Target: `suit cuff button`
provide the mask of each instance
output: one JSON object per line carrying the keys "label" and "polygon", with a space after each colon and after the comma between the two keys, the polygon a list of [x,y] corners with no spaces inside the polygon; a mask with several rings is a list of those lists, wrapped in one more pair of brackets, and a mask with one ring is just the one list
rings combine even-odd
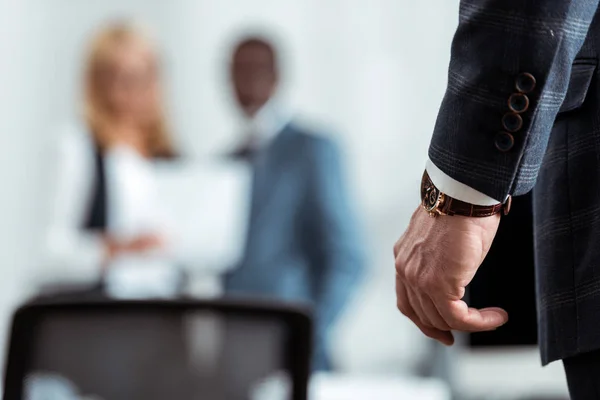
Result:
{"label": "suit cuff button", "polygon": [[495,140],[495,146],[499,151],[503,152],[507,152],[513,148],[515,143],[513,135],[507,132],[501,132],[496,135]]}
{"label": "suit cuff button", "polygon": [[522,73],[517,76],[515,85],[518,92],[525,94],[532,92],[536,86],[536,79],[532,74],[528,73]]}
{"label": "suit cuff button", "polygon": [[525,94],[519,93],[515,93],[510,96],[508,103],[509,109],[515,113],[519,114],[524,112],[528,110],[529,106],[529,98]]}
{"label": "suit cuff button", "polygon": [[503,128],[507,131],[512,133],[517,132],[521,129],[523,125],[523,121],[522,117],[518,114],[514,113],[508,113],[503,116],[502,121]]}

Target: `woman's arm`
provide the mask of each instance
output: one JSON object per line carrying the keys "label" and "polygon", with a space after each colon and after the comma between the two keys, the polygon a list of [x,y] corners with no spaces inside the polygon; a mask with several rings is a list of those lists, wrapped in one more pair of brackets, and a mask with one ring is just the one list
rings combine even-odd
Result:
{"label": "woman's arm", "polygon": [[93,169],[93,145],[85,133],[72,128],[60,137],[54,149],[50,167],[53,173],[52,185],[48,199],[51,203],[49,223],[46,231],[44,268],[39,275],[39,284],[52,283],[74,283],[93,282],[100,279],[102,265],[105,255],[105,243],[101,234],[83,229],[83,221],[89,205],[94,176]]}

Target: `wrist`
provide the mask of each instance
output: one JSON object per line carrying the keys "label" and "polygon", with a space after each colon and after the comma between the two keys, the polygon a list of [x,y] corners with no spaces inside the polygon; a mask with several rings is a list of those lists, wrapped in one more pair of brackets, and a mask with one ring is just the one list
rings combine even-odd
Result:
{"label": "wrist", "polygon": [[504,201],[506,197],[500,200],[491,197],[465,184],[449,175],[439,168],[428,158],[426,165],[426,170],[431,180],[439,190],[455,199],[474,205],[491,206]]}
{"label": "wrist", "polygon": [[104,248],[104,261],[107,262],[113,259],[121,250],[121,245],[117,241],[112,238],[108,236],[104,236],[102,241]]}
{"label": "wrist", "polygon": [[507,215],[510,210],[511,200],[510,195],[505,203],[497,202],[491,205],[482,205],[474,204],[457,199],[442,191],[434,184],[426,170],[423,175],[421,185],[421,203],[423,208],[432,216],[442,215],[471,217],[482,218],[489,217],[500,213]]}

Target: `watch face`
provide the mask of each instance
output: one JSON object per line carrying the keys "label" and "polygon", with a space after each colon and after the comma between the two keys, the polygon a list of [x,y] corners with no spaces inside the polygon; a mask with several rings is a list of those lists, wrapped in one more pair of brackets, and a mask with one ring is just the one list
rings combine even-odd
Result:
{"label": "watch face", "polygon": [[421,188],[421,196],[423,205],[426,210],[430,212],[435,210],[438,206],[440,202],[441,198],[441,193],[433,184],[426,173],[423,177]]}

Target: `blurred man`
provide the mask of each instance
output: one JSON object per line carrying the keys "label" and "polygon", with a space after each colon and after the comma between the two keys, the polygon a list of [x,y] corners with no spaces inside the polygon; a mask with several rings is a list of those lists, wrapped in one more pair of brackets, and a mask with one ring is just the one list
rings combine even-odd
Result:
{"label": "blurred man", "polygon": [[252,163],[254,178],[250,222],[245,255],[239,267],[226,278],[226,292],[230,294],[255,295],[289,301],[308,301],[315,306],[316,338],[314,360],[314,370],[331,370],[328,348],[328,332],[356,286],[363,268],[363,257],[355,219],[346,191],[337,147],[332,141],[292,122],[292,115],[274,96],[278,87],[279,77],[277,54],[274,47],[266,40],[258,37],[250,37],[241,41],[234,50],[231,65],[231,76],[237,101],[247,121],[247,128],[243,142],[235,155]]}

